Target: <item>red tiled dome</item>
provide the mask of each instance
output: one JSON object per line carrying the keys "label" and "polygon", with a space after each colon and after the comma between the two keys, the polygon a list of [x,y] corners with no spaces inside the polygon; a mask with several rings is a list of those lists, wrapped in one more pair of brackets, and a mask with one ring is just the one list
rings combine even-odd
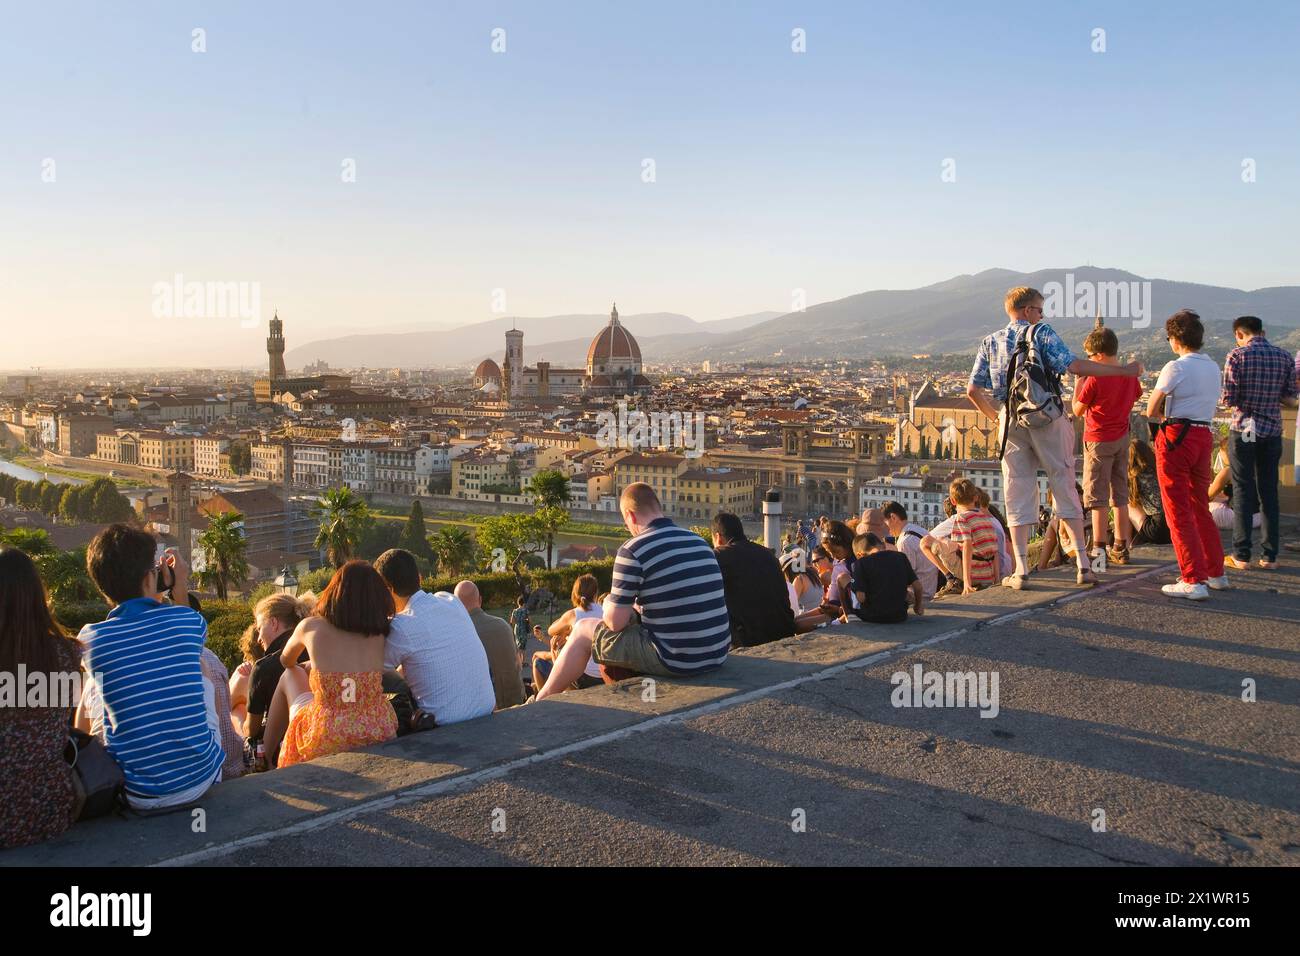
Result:
{"label": "red tiled dome", "polygon": [[488,358],[481,361],[474,371],[474,379],[486,382],[494,379],[499,383],[502,377],[501,369],[493,359]]}
{"label": "red tiled dome", "polygon": [[612,311],[609,324],[599,332],[590,345],[587,358],[588,367],[593,368],[598,364],[602,364],[635,362],[639,364],[642,360],[640,349],[635,339],[619,322],[616,306]]}

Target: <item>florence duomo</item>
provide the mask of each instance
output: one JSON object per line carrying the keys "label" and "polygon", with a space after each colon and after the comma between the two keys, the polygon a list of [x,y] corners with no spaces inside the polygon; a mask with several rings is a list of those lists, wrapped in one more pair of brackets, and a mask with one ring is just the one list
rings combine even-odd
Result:
{"label": "florence duomo", "polygon": [[523,348],[524,333],[516,328],[506,332],[506,348],[503,362],[499,366],[493,359],[485,359],[475,368],[473,384],[483,395],[505,400],[573,395],[608,396],[640,395],[649,393],[652,383],[642,372],[642,355],[635,337],[621,324],[617,308],[614,303],[608,322],[593,339],[588,349],[585,368],[559,368],[541,360],[531,367],[524,365]]}

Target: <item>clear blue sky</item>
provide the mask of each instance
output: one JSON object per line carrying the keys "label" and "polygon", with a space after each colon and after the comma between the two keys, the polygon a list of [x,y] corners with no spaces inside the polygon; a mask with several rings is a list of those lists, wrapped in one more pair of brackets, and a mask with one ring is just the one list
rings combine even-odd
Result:
{"label": "clear blue sky", "polygon": [[[5,1],[0,9],[0,367],[117,363],[164,349],[147,364],[260,362],[263,332],[228,320],[178,319],[170,339],[150,313],[153,283],[172,279],[260,282],[264,318],[277,306],[293,346],[330,329],[490,319],[493,288],[505,289],[509,314],[621,311],[678,311],[702,320],[790,306],[792,288],[806,289],[809,304],[879,287],[911,287],[995,266],[1028,270],[1093,263],[1160,277],[1242,287],[1296,284],[1300,246],[1300,3],[743,3],[739,2],[79,3]],[[191,53],[192,28],[206,29],[207,53]],[[1257,160],[1257,183],[1241,182],[1241,161]],[[806,30],[807,53],[791,52],[792,29]],[[357,182],[340,182],[343,159],[356,159]],[[1093,28],[1106,29],[1106,53],[1091,52]],[[956,183],[940,182],[943,159],[956,160]],[[506,30],[506,53],[491,52],[492,29]],[[642,182],[642,159],[655,160],[657,182]],[[41,181],[44,159],[55,160],[56,182]]]}

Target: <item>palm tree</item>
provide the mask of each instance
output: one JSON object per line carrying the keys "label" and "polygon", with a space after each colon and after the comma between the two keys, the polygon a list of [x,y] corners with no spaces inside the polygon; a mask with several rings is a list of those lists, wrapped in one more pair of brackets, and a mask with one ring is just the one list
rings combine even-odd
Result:
{"label": "palm tree", "polygon": [[51,550],[38,554],[34,559],[51,600],[60,604],[89,601],[97,598],[97,589],[87,573],[85,547],[68,551]]}
{"label": "palm tree", "polygon": [[555,534],[569,521],[569,513],[564,507],[570,500],[568,476],[557,470],[543,470],[535,474],[530,482],[528,490],[538,507],[537,516],[546,536],[547,550],[546,554],[547,568],[551,568]]}
{"label": "palm tree", "polygon": [[472,565],[476,548],[475,541],[467,529],[453,525],[447,525],[436,532],[429,540],[434,555],[437,561],[438,571],[450,575],[459,574]]}
{"label": "palm tree", "polygon": [[233,584],[237,589],[242,589],[249,575],[249,568],[246,558],[247,540],[243,534],[241,526],[245,516],[237,512],[217,514],[211,517],[207,529],[198,536],[198,545],[202,551],[205,567],[196,576],[202,587],[213,586],[219,600],[227,600],[229,586]]}
{"label": "palm tree", "polygon": [[330,564],[337,569],[353,557],[358,547],[360,535],[370,516],[366,503],[347,486],[327,490],[323,493],[310,514],[320,522],[320,528],[315,540],[315,547],[325,550]]}

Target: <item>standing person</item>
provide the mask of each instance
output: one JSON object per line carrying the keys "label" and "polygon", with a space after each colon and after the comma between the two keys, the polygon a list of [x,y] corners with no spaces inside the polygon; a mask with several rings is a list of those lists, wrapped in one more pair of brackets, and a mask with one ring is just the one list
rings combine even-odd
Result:
{"label": "standing person", "polygon": [[421,589],[419,566],[411,552],[391,548],[376,559],[375,568],[389,589],[396,607],[384,651],[384,668],[400,670],[421,710],[433,715],[438,725],[447,725],[492,714],[495,704],[495,694],[485,649],[463,604],[448,592],[429,593]]}
{"label": "standing person", "polygon": [[525,652],[532,629],[525,597],[522,593],[517,599],[515,608],[511,612],[509,622],[513,632],[517,648],[517,666],[522,669],[525,659]]}
{"label": "standing person", "polygon": [[[1014,573],[1003,579],[1003,584],[1019,591],[1027,587],[1029,537],[1039,518],[1038,470],[1044,470],[1074,539],[1083,542],[1083,512],[1075,487],[1073,426],[1063,412],[1051,423],[1032,428],[1019,424],[1007,408],[1012,358],[1017,355],[1017,368],[1023,367],[1026,345],[1033,344],[1044,363],[1059,401],[1059,378],[1068,372],[1078,375],[1140,377],[1141,364],[1111,365],[1075,358],[1058,334],[1043,320],[1043,295],[1029,286],[1009,289],[1004,302],[1009,324],[982,339],[967,388],[967,398],[989,418],[1000,421],[1003,485],[1015,567]],[[1076,581],[1080,585],[1096,585],[1097,579],[1088,563],[1086,552],[1079,550]]]}
{"label": "standing person", "polygon": [[731,643],[730,626],[722,577],[713,549],[697,534],[674,524],[663,512],[659,499],[650,484],[639,482],[628,485],[620,495],[619,509],[632,536],[617,552],[610,594],[605,603],[601,621],[579,621],[558,656],[549,679],[536,695],[539,701],[570,686],[582,672],[586,655],[592,655],[608,678],[619,679],[632,676],[688,677],[714,670],[725,662]]}
{"label": "standing person", "polygon": [[522,704],[525,698],[521,671],[523,666],[518,662],[517,643],[510,625],[504,620],[483,610],[481,592],[473,581],[463,580],[454,587],[454,595],[467,610],[475,631],[486,653],[496,701],[496,709],[502,709]]}
{"label": "standing person", "polygon": [[1268,342],[1260,318],[1242,315],[1233,321],[1233,329],[1237,347],[1228,353],[1223,376],[1222,404],[1232,409],[1228,449],[1231,474],[1233,514],[1233,555],[1224,562],[1236,569],[1250,568],[1253,518],[1257,511],[1262,515],[1260,568],[1275,569],[1279,548],[1279,514],[1278,483],[1282,444],[1281,406],[1297,407],[1296,361],[1290,353]]}
{"label": "standing person", "polygon": [[229,717],[217,714],[214,688],[203,673],[200,658],[207,636],[207,621],[188,605],[188,565],[173,548],[156,558],[156,542],[152,535],[119,523],[101,530],[87,549],[87,572],[112,608],[104,621],[85,625],[80,633],[86,670],[95,675],[102,702],[106,747],[125,773],[127,802],[135,810],[158,810],[188,804],[200,798],[220,777],[224,755],[219,735],[220,721]]}
{"label": "standing person", "polygon": [[[1131,411],[1143,388],[1137,378],[1121,377],[1099,378],[1090,376],[1081,378],[1076,385],[1072,407],[1074,414],[1085,421],[1084,434],[1083,503],[1085,510],[1092,509],[1092,541],[1095,549],[1105,548],[1107,542],[1108,510],[1113,505],[1115,513],[1115,534],[1108,557],[1116,565],[1127,565],[1132,532],[1128,511],[1128,490],[1127,471]],[[1116,333],[1102,325],[1099,318],[1097,325],[1084,340],[1084,351],[1090,361],[1116,366],[1119,345]]]}
{"label": "standing person", "polygon": [[[0,827],[0,849],[40,842],[59,835],[72,825],[75,800],[71,771],[64,756],[70,720],[78,700],[46,700],[36,705],[24,700],[24,706],[0,706]],[[30,678],[40,673],[49,689],[76,687],[81,655],[81,643],[67,636],[52,616],[45,588],[30,556],[16,548],[0,548],[0,674],[17,675],[22,667]]]}
{"label": "standing person", "polygon": [[778,560],[768,548],[748,539],[738,515],[723,512],[716,515],[712,522],[712,535],[717,562],[722,576],[733,646],[753,646],[785,638],[795,633],[794,617],[788,598],[788,589]]}
{"label": "standing person", "polygon": [[[289,720],[279,751],[278,766],[283,767],[392,740],[397,732],[397,717],[383,690],[382,677],[386,641],[395,609],[392,596],[379,574],[365,561],[350,560],[337,570],[318,601],[314,614],[298,625],[280,655],[285,671],[279,684],[289,701]],[[305,667],[296,663],[305,649],[311,661]]]}
{"label": "standing person", "polygon": [[1166,321],[1167,341],[1178,358],[1164,365],[1148,402],[1147,418],[1161,422],[1155,444],[1158,476],[1164,508],[1180,569],[1180,580],[1161,589],[1167,596],[1200,601],[1208,598],[1208,588],[1219,590],[1228,588],[1220,535],[1209,509],[1208,489],[1211,482],[1211,457],[1214,443],[1211,422],[1216,412],[1221,389],[1220,370],[1212,359],[1200,352],[1205,331],[1197,313],[1181,309]]}
{"label": "standing person", "polygon": [[883,517],[890,533],[895,539],[897,549],[906,556],[922,586],[923,596],[927,601],[933,598],[938,585],[938,570],[934,564],[921,550],[921,544],[927,533],[926,529],[914,523],[909,522],[906,508],[898,501],[889,501],[882,509]]}

